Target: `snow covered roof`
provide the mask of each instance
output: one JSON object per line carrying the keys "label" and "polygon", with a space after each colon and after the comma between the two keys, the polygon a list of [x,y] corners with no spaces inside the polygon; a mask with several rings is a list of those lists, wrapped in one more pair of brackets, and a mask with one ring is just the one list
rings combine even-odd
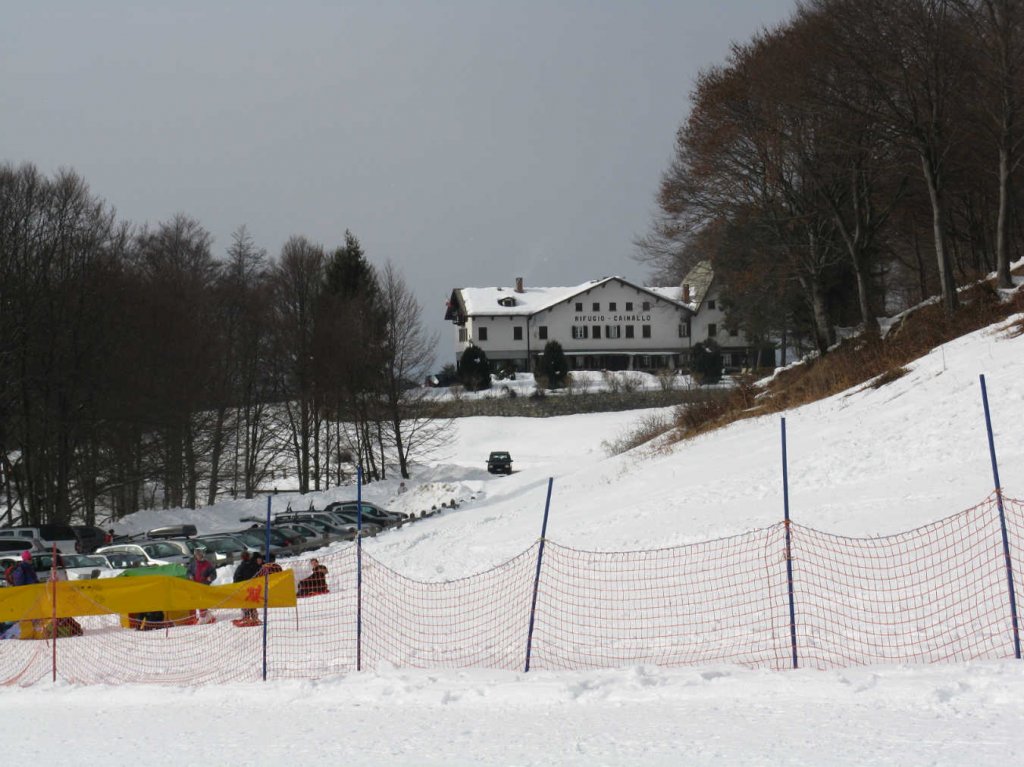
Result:
{"label": "snow covered roof", "polygon": [[459,316],[463,317],[480,315],[497,316],[503,315],[516,316],[533,315],[584,292],[612,281],[617,281],[657,297],[686,306],[681,300],[682,287],[644,287],[618,276],[590,280],[577,286],[565,287],[523,287],[521,293],[513,287],[468,287],[454,289],[444,319],[455,320]]}
{"label": "snow covered roof", "polygon": [[714,272],[710,261],[704,260],[697,263],[684,277],[682,285],[689,285],[689,301],[687,305],[695,311],[699,308],[710,288],[714,277]]}

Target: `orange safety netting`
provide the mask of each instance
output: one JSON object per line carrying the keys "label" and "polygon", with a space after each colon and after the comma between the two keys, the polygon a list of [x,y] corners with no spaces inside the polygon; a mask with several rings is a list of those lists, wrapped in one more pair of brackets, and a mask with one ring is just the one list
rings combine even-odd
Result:
{"label": "orange safety netting", "polygon": [[[955,661],[1014,657],[1014,642],[1006,563],[996,501],[994,496],[981,505],[915,530],[881,538],[852,538],[828,534],[795,524],[790,526],[794,622],[791,617],[786,552],[786,527],[782,524],[725,539],[647,551],[589,552],[545,542],[536,595],[530,669],[593,669],[638,664],[673,666],[718,663],[777,669],[792,667],[794,626],[799,666],[823,669],[874,663]],[[267,634],[267,678],[317,679],[353,670],[391,667],[524,669],[539,548],[535,546],[487,572],[448,582],[422,582],[403,576],[365,553],[362,558],[362,594],[357,598],[357,556],[354,544],[317,558],[327,569],[321,580],[308,581],[303,591],[325,592],[299,598],[295,607],[271,609],[240,626],[243,613],[224,604],[210,606],[214,623],[203,624],[189,611],[146,623],[116,614],[79,616],[84,635],[56,638],[57,678],[76,683],[148,682],[178,684],[258,680],[263,674],[263,634]],[[54,640],[0,641],[0,683],[29,684],[52,675]],[[1024,504],[1006,498],[1004,506],[1017,603],[1024,595],[1020,565],[1024,552]],[[309,559],[291,561],[296,584],[312,574]],[[52,637],[53,625],[37,625],[38,633]]]}

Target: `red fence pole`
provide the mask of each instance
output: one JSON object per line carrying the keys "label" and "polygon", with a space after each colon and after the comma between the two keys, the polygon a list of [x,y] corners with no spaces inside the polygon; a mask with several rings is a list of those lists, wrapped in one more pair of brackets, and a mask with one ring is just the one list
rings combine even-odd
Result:
{"label": "red fence pole", "polygon": [[56,682],[57,668],[57,600],[56,594],[57,582],[56,570],[58,552],[55,541],[52,545],[51,560],[51,571],[50,580],[52,609],[51,622],[52,656],[52,681]]}

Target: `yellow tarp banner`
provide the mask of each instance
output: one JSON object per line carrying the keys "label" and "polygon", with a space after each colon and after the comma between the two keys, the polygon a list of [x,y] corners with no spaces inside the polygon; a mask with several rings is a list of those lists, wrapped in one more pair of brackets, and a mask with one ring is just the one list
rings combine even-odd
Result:
{"label": "yellow tarp banner", "polygon": [[16,587],[0,588],[0,621],[9,621],[51,618],[54,613],[53,598],[56,585],[56,613],[58,617],[212,608],[258,608],[264,605],[264,583],[268,581],[268,606],[273,607],[291,607],[296,605],[296,589],[292,570],[285,570],[267,577],[259,577],[238,583],[218,586],[209,586],[178,578],[163,576],[66,581]]}

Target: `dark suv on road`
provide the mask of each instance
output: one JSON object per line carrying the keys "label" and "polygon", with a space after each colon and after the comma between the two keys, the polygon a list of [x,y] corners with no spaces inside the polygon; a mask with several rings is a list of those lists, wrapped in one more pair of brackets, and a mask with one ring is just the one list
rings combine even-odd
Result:
{"label": "dark suv on road", "polygon": [[507,451],[492,451],[487,461],[487,468],[490,473],[495,474],[499,473],[512,474],[512,459],[510,455]]}

